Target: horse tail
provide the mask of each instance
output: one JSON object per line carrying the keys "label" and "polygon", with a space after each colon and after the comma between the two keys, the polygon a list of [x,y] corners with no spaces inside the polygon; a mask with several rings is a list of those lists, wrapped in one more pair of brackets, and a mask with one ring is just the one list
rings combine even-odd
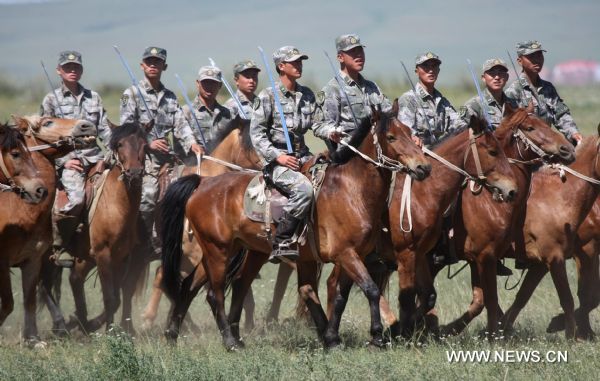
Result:
{"label": "horse tail", "polygon": [[38,300],[37,307],[38,313],[44,305],[48,302],[52,303],[57,306],[60,304],[61,295],[62,275],[63,274],[62,267],[57,266],[49,260],[50,253],[46,253],[44,258],[42,260],[42,265],[40,271],[39,287],[37,293]]}
{"label": "horse tail", "polygon": [[225,289],[229,289],[234,280],[236,279],[238,274],[242,268],[248,253],[248,250],[244,248],[241,248],[236,255],[231,258],[228,264],[226,272]]}
{"label": "horse tail", "polygon": [[161,210],[162,224],[161,228],[162,246],[163,288],[167,295],[174,301],[180,293],[181,289],[180,265],[183,252],[182,245],[182,241],[184,230],[184,221],[186,205],[188,200],[200,183],[201,177],[195,174],[192,174],[181,178],[169,186],[164,197]]}

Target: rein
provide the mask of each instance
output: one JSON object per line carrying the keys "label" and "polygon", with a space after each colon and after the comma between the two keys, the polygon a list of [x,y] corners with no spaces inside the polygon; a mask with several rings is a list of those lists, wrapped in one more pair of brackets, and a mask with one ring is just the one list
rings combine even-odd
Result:
{"label": "rein", "polygon": [[240,166],[208,155],[204,155],[196,154],[197,161],[197,165],[196,174],[199,175],[201,174],[201,163],[203,159],[205,159],[216,163],[234,170],[249,173],[259,173],[260,171],[248,168],[244,168]]}

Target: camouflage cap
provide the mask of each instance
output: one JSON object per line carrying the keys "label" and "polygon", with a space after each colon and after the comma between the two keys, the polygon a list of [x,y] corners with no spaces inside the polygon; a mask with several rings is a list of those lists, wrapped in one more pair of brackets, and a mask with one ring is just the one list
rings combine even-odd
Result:
{"label": "camouflage cap", "polygon": [[221,71],[218,67],[212,66],[204,66],[199,69],[198,75],[198,79],[199,81],[206,80],[206,79],[215,81],[220,82],[222,82],[221,75]]}
{"label": "camouflage cap", "polygon": [[430,52],[426,52],[420,54],[416,56],[415,63],[417,65],[419,65],[429,60],[436,60],[441,64],[442,61],[440,60],[439,56],[434,53]]}
{"label": "camouflage cap", "polygon": [[534,40],[530,40],[530,41],[521,42],[516,44],[516,47],[518,56],[528,55],[539,51],[546,52],[546,50],[542,49],[542,46],[540,42]]}
{"label": "camouflage cap", "polygon": [[60,66],[64,65],[68,63],[75,63],[81,65],[82,65],[82,58],[80,53],[76,51],[63,51],[59,53],[58,64]]}
{"label": "camouflage cap", "polygon": [[238,63],[234,65],[233,70],[234,74],[238,74],[241,73],[246,70],[254,70],[261,71],[261,70],[255,62],[251,60],[247,60],[239,62]]}
{"label": "camouflage cap", "polygon": [[142,60],[152,57],[156,57],[163,60],[164,61],[166,61],[167,57],[167,53],[166,49],[161,48],[157,47],[147,47],[144,52],[142,58]]}
{"label": "camouflage cap", "polygon": [[308,59],[308,56],[300,53],[298,49],[292,46],[284,46],[276,50],[273,54],[273,60],[276,67],[279,63],[286,62],[293,62],[299,59],[303,60]]}
{"label": "camouflage cap", "polygon": [[498,58],[492,58],[494,59],[489,59],[485,61],[482,67],[483,72],[485,72],[497,66],[499,66],[503,68],[507,71],[509,70],[507,64],[502,60]]}
{"label": "camouflage cap", "polygon": [[336,49],[337,52],[343,51],[345,52],[349,50],[359,46],[366,47],[365,45],[362,45],[359,36],[356,34],[346,34],[337,37],[335,41]]}

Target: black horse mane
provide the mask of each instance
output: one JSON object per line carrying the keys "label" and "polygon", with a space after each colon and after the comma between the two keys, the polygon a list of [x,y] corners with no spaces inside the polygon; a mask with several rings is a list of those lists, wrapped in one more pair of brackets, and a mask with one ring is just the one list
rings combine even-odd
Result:
{"label": "black horse mane", "polygon": [[119,141],[128,136],[136,134],[144,138],[145,133],[138,123],[124,123],[123,125],[114,127],[111,133],[111,138],[109,144],[109,148],[114,151],[117,149]]}
{"label": "black horse mane", "polygon": [[19,146],[19,144],[24,144],[24,139],[20,132],[16,129],[15,129],[3,124],[0,124],[0,147],[4,150],[9,150],[15,148]]}
{"label": "black horse mane", "polygon": [[[371,128],[371,118],[367,119],[364,119],[359,127],[353,131],[347,143],[352,146],[358,149],[358,148],[369,133]],[[344,164],[354,157],[356,154],[346,146],[339,146],[335,151],[331,152],[330,157],[331,161],[336,164]],[[380,112],[379,114],[380,118],[375,129],[376,133],[382,132],[387,130],[390,117]]]}

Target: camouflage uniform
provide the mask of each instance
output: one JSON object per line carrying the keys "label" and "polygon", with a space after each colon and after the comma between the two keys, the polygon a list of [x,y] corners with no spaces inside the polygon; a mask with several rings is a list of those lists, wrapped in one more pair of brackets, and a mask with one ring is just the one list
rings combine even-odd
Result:
{"label": "camouflage uniform", "polygon": [[[244,93],[242,93],[239,89],[236,91],[236,95],[242,106],[244,112],[248,119],[251,119],[252,114],[253,110],[253,100],[249,100]],[[247,70],[255,70],[259,72],[261,71],[255,62],[251,60],[246,60],[240,62],[235,65],[233,70],[234,76],[238,75]],[[239,115],[238,106],[237,102],[231,97],[224,103],[225,107],[230,108],[232,115],[232,119],[236,119]]]}
{"label": "camouflage uniform", "polygon": [[[572,135],[579,132],[567,106],[560,97],[556,89],[552,83],[539,78],[539,83],[537,88],[530,83],[523,72],[519,78],[510,85],[506,92],[509,97],[513,98],[519,103],[520,107],[527,107],[530,100],[533,104],[535,109],[535,114],[544,120],[549,124],[554,126],[570,140]],[[517,52],[519,56],[528,55],[539,51],[546,52],[542,48],[540,43],[536,41],[529,41],[517,44]]]}
{"label": "camouflage uniform", "polygon": [[[302,174],[276,163],[276,159],[281,155],[287,154],[285,137],[279,114],[274,100],[273,89],[269,87],[260,92],[254,102],[250,130],[252,142],[263,165],[272,165],[272,179],[275,185],[289,194],[289,202],[283,210],[288,214],[298,219],[302,219],[310,209],[313,196],[313,189],[310,181]],[[304,135],[313,124],[320,119],[320,112],[316,105],[314,93],[306,87],[296,83],[296,92],[289,91],[279,82],[275,82],[294,152],[302,163],[310,154],[309,150],[305,143]],[[274,60],[276,65],[280,62],[292,62],[298,59],[306,59],[307,55],[301,55],[294,47],[283,47],[274,54]]]}
{"label": "camouflage uniform", "polygon": [[[165,164],[174,162],[174,155],[182,156],[190,151],[191,146],[197,142],[174,93],[164,87],[161,82],[158,90],[153,89],[148,80],[144,78],[139,82],[138,86],[150,111],[146,110],[135,86],[128,87],[122,95],[120,109],[120,124],[136,122],[147,123],[154,119],[154,128],[150,130],[147,137],[148,143],[158,139],[165,139],[170,146],[169,155],[154,151],[149,151],[145,164],[145,174],[143,180],[140,213],[147,232],[151,232],[154,216],[154,212],[158,195],[158,176],[160,168]],[[154,56],[166,60],[166,50],[159,48],[151,47],[146,49],[143,59]]]}

